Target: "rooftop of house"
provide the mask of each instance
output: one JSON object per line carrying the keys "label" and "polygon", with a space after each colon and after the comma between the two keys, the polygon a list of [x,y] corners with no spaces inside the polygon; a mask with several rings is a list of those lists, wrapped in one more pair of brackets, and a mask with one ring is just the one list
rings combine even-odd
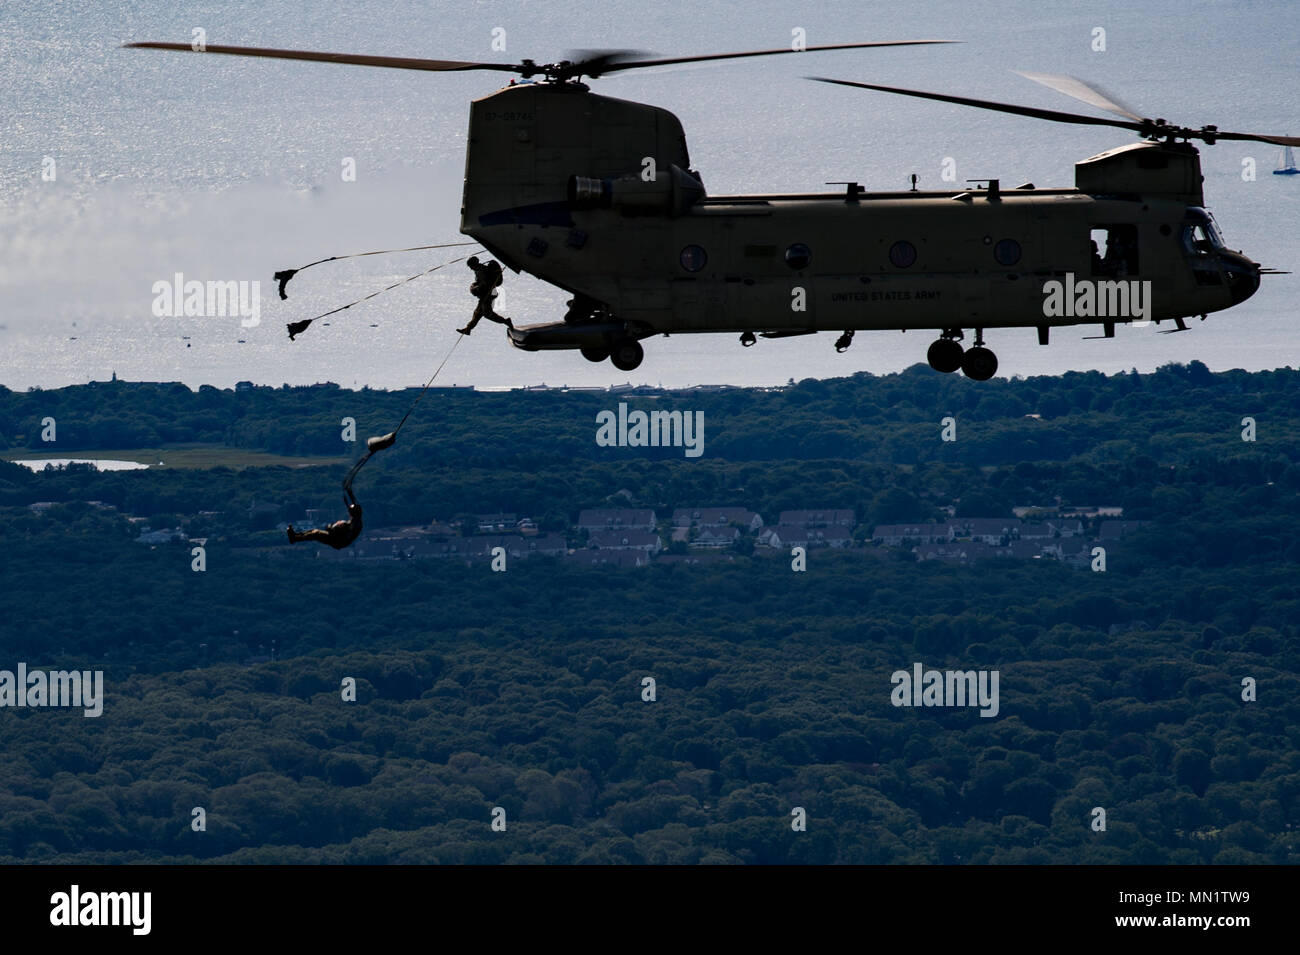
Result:
{"label": "rooftop of house", "polygon": [[843,524],[852,526],[855,521],[854,511],[850,509],[824,509],[820,510],[792,510],[780,512],[777,524],[788,525]]}
{"label": "rooftop of house", "polygon": [[600,509],[584,509],[580,511],[578,523],[580,527],[628,526],[626,527],[653,526],[656,522],[656,515],[652,509],[636,508],[604,508]]}

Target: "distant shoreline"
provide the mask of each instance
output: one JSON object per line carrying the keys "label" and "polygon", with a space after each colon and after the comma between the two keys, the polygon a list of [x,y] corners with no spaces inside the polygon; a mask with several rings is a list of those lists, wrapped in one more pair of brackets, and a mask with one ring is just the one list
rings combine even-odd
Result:
{"label": "distant shoreline", "polygon": [[[283,466],[296,468],[320,466],[334,466],[349,459],[345,456],[320,456],[286,455],[207,443],[189,443],[146,449],[117,449],[95,448],[77,449],[59,448],[57,460],[122,461],[143,465],[145,469],[172,468],[203,469],[221,466],[233,468]],[[35,451],[7,451],[0,452],[0,460],[18,463],[51,459],[55,457],[49,450]],[[108,470],[137,470],[131,468]]]}

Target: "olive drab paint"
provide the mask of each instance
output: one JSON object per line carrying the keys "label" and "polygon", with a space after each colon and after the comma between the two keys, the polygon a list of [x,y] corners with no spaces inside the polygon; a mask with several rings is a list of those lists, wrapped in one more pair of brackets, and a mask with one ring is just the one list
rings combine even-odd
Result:
{"label": "olive drab paint", "polygon": [[[1187,249],[1184,239],[1190,211],[1204,207],[1199,153],[1191,144],[1148,140],[1100,153],[1077,164],[1074,188],[983,188],[920,192],[846,193],[734,196],[705,195],[706,173],[692,171],[682,124],[667,110],[594,94],[580,83],[517,83],[472,103],[461,228],[508,266],[575,292],[586,308],[574,321],[523,326],[510,339],[526,351],[585,347],[600,355],[620,333],[640,340],[660,333],[752,331],[783,335],[821,331],[1021,327],[1027,329],[1098,323],[1097,313],[1044,309],[1045,283],[1093,275],[1091,231],[1100,227],[1133,229],[1145,297],[1139,314],[1114,316],[1119,322],[1178,319],[1228,308],[1241,299],[1242,289],[1224,277],[1235,260]],[[786,252],[798,243],[811,250],[811,261],[794,271]]]}
{"label": "olive drab paint", "polygon": [[[1277,143],[1290,137],[1221,132],[1216,126],[1183,127],[1158,119],[1115,120],[822,77],[821,82],[1029,115],[1038,119],[1130,129],[1144,138],[1076,162],[1074,187],[1001,186],[998,179],[957,181],[954,157],[943,157],[940,190],[869,191],[851,181],[839,192],[729,195],[708,190],[708,163],[693,169],[682,122],[667,109],[595,94],[581,78],[679,62],[862,47],[945,43],[933,40],[807,46],[804,28],[795,27],[788,48],[661,59],[603,50],[572,62],[467,62],[205,45],[199,30],[193,50],[433,71],[483,70],[519,74],[507,86],[471,102],[460,228],[508,268],[535,276],[572,294],[562,320],[511,327],[506,334],[523,351],[579,349],[585,358],[632,371],[645,356],[641,341],[662,334],[740,332],[740,342],[834,330],[843,352],[855,330],[935,330],[940,334],[927,356],[932,369],[985,381],[997,372],[996,354],[983,343],[987,329],[1033,329],[1044,346],[1053,327],[1100,324],[1110,339],[1118,323],[1172,320],[1183,331],[1185,318],[1228,309],[1256,293],[1263,273],[1259,264],[1225,246],[1204,204],[1198,140],[1208,145],[1223,137]],[[1141,315],[1115,316],[1044,307],[1044,288],[1069,275],[1107,281],[1107,296],[1141,290]],[[1025,73],[1026,77],[1094,106],[1131,116],[1100,92],[1073,78]],[[1097,26],[1090,37],[1094,53],[1106,52],[1106,29]],[[186,51],[186,43],[144,42],[126,45]],[[493,51],[505,51],[504,29],[493,35]],[[975,333],[972,348],[959,345],[968,328]],[[1108,240],[1104,258],[1096,247],[1099,232]]]}

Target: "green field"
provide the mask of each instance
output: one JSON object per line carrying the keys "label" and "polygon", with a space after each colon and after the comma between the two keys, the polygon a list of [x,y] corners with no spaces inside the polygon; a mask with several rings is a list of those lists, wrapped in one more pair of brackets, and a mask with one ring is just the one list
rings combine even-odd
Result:
{"label": "green field", "polygon": [[53,458],[129,460],[155,467],[160,464],[165,467],[191,469],[203,469],[221,466],[237,469],[252,467],[283,466],[292,467],[324,466],[348,461],[345,456],[294,456],[232,447],[220,444],[191,443],[173,445],[161,448],[80,450],[61,447],[38,451],[17,452],[9,451],[0,453],[0,459],[12,461]]}

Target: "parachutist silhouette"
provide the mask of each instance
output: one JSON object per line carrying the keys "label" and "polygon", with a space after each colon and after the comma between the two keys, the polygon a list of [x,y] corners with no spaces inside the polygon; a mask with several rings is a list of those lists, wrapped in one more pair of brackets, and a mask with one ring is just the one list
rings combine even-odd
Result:
{"label": "parachutist silhouette", "polygon": [[362,532],[362,509],[349,487],[345,497],[349,519],[334,522],[323,529],[315,529],[304,532],[296,531],[291,524],[287,529],[287,535],[290,543],[315,540],[338,550],[348,547]]}

